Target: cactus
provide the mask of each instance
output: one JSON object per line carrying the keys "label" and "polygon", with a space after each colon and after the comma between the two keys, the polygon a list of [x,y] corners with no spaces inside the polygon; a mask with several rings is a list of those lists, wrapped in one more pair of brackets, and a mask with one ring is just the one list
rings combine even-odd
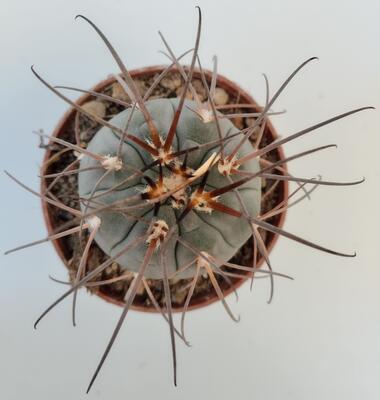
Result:
{"label": "cactus", "polygon": [[[213,158],[216,154],[214,150],[200,149],[189,154],[184,167],[183,157],[171,158],[163,164],[160,171],[157,167],[134,179],[130,179],[135,170],[140,170],[157,159],[157,157],[125,140],[121,149],[120,169],[111,166],[108,173],[96,167],[99,161],[87,155],[80,161],[79,186],[79,195],[86,199],[99,195],[106,205],[134,196],[139,191],[147,201],[159,193],[165,194],[183,184],[187,185],[162,203],[156,213],[157,219],[176,229],[166,246],[166,257],[167,271],[170,276],[178,270],[177,278],[192,278],[197,268],[193,265],[183,271],[179,270],[194,259],[194,253],[184,246],[178,245],[175,235],[179,235],[193,246],[211,254],[218,255],[223,262],[229,261],[251,235],[251,229],[244,219],[214,211],[212,207],[202,203],[195,205],[185,218],[180,218],[189,199],[196,199],[195,195],[199,180],[193,180],[194,173],[204,162]],[[95,239],[105,253],[112,256],[146,230],[146,224],[142,221],[127,219],[119,213],[106,211],[98,215],[102,222]],[[185,149],[218,140],[218,135],[215,121],[204,123],[191,109],[196,109],[196,103],[186,100],[169,153],[179,152]],[[146,108],[152,119],[152,124],[157,127],[160,142],[164,143],[179,102],[179,99],[157,99],[146,102]],[[90,142],[87,149],[96,154],[108,155],[110,160],[117,155],[120,137],[107,127],[103,127]],[[142,140],[149,136],[149,129],[140,110],[133,113],[130,108],[113,117],[110,123],[121,129],[130,119],[128,132]],[[260,177],[256,177],[237,189],[242,199],[247,205],[249,214],[256,217],[260,209],[260,194],[261,190]],[[216,163],[209,169],[204,192],[211,192],[229,185],[228,177],[221,174],[218,169],[221,164]],[[145,249],[140,246],[120,257],[117,262],[125,269],[137,272]],[[146,270],[145,277],[151,279],[163,279],[163,272],[158,268],[160,255],[156,252]],[[235,209],[239,208],[237,198],[230,191],[217,198],[218,203]],[[239,132],[228,119],[222,119],[219,123],[222,137]],[[154,205],[136,210],[133,215],[150,220],[154,215]],[[258,160],[249,160],[240,170],[249,173],[259,172]],[[250,154],[252,147],[248,141],[237,154],[239,158]],[[226,144],[225,151],[229,152],[239,143],[236,137]],[[114,187],[126,180],[127,183],[103,196],[101,192]]]}
{"label": "cactus", "polygon": [[[48,137],[50,142],[75,155],[75,159],[62,172],[41,176],[48,184],[45,192],[38,194],[8,173],[9,177],[54,207],[71,215],[71,220],[58,231],[44,239],[11,250],[7,253],[43,242],[78,234],[85,242],[71,287],[40,315],[35,325],[62,300],[73,293],[73,321],[74,325],[77,289],[91,284],[100,285],[111,281],[99,282],[93,281],[116,260],[124,273],[117,280],[133,272],[133,278],[126,293],[124,309],[114,332],[89,385],[90,390],[108,354],[140,286],[144,285],[154,305],[169,324],[172,347],[174,379],[176,385],[176,337],[188,344],[185,334],[184,321],[199,275],[207,276],[230,317],[235,321],[239,319],[230,309],[218,282],[217,275],[228,281],[240,271],[246,271],[253,279],[257,274],[268,277],[271,283],[270,301],[273,296],[274,277],[291,278],[286,275],[273,271],[261,231],[273,232],[318,250],[349,258],[356,254],[338,252],[309,241],[270,224],[267,219],[281,213],[308,196],[319,185],[355,185],[364,180],[342,183],[313,178],[299,178],[288,174],[284,168],[285,163],[334,146],[333,144],[311,149],[276,162],[261,158],[286,143],[328,124],[371,107],[363,107],[338,115],[269,144],[259,147],[268,117],[273,114],[272,105],[295,75],[315,58],[308,59],[296,69],[270,99],[267,91],[267,102],[258,113],[222,114],[214,101],[216,91],[217,63],[215,57],[213,74],[210,85],[206,79],[198,55],[201,27],[201,15],[199,7],[199,22],[194,49],[177,58],[160,32],[171,63],[155,80],[145,95],[141,95],[129,72],[110,43],[97,26],[85,17],[79,16],[90,24],[104,41],[122,72],[114,78],[125,92],[124,100],[112,98],[106,94],[79,90],[125,107],[122,111],[109,120],[100,112],[73,102],[58,89],[74,88],[52,86],[32,68],[33,73],[44,85],[83,115],[102,126],[85,148],[79,139],[74,143],[39,133],[41,137]],[[268,212],[260,213],[261,182],[263,178],[275,181],[295,182],[297,187],[287,198]],[[183,80],[183,89],[180,97],[169,99],[148,99],[155,88],[173,66],[178,70]],[[190,279],[179,330],[174,326],[170,293],[170,278]],[[78,195],[80,207],[73,207],[51,195],[51,189],[63,176],[77,175],[79,184]],[[229,261],[250,237],[252,237],[253,265],[240,265]],[[91,271],[86,270],[90,249],[94,240],[109,258]],[[163,281],[165,308],[160,307],[149,288],[146,279]],[[193,74],[197,65],[208,101],[201,101],[192,83]],[[230,119],[237,116],[252,117],[254,122],[248,129],[237,129]],[[192,53],[191,64],[185,68],[178,61],[188,53]],[[257,253],[264,257],[268,269],[257,268]],[[253,148],[250,140],[254,134],[257,140]]]}

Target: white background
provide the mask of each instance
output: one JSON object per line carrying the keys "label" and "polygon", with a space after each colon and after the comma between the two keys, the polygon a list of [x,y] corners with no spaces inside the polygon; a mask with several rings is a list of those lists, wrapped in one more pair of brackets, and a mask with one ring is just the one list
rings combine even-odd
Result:
{"label": "white background", "polygon": [[[66,272],[50,244],[0,258],[0,397],[5,400],[130,399],[293,399],[378,399],[380,394],[380,269],[377,261],[379,213],[380,55],[379,1],[242,1],[100,1],[2,0],[0,13],[1,167],[10,171],[33,187],[38,188],[38,167],[43,155],[31,130],[42,128],[49,134],[67,106],[36,81],[28,68],[32,64],[50,82],[88,88],[117,69],[101,41],[86,23],[74,20],[75,14],[82,13],[95,21],[109,37],[130,68],[162,63],[166,61],[156,50],[163,49],[156,31],[162,29],[177,54],[192,47],[196,28],[195,4],[202,6],[204,21],[200,54],[206,67],[211,67],[211,57],[217,53],[220,63],[220,72],[238,83],[262,102],[265,94],[261,72],[268,74],[273,92],[298,64],[310,56],[318,56],[320,60],[309,65],[293,82],[277,102],[276,110],[287,109],[287,114],[272,119],[282,137],[351,108],[372,105],[378,108],[336,123],[286,146],[286,155],[327,143],[337,143],[339,147],[289,165],[293,174],[307,178],[322,174],[325,179],[345,181],[367,177],[361,186],[341,188],[320,187],[311,200],[289,211],[285,228],[324,245],[343,251],[357,251],[357,258],[346,259],[323,254],[281,238],[271,256],[276,270],[295,276],[295,282],[277,280],[274,304],[266,305],[269,287],[268,281],[258,281],[252,294],[246,285],[240,291],[239,304],[229,297],[231,307],[242,315],[240,324],[231,323],[219,303],[188,315],[188,332],[193,344],[191,350],[178,343],[178,388],[172,386],[170,343],[167,327],[160,317],[131,312],[113,350],[90,394],[83,394],[121,310],[83,292],[79,298],[79,325],[75,330],[70,323],[70,301],[66,301],[46,318],[35,332],[32,323],[42,310],[64,290],[47,279],[49,274],[65,279]],[[18,187],[2,174],[0,178],[1,196],[0,218],[2,251],[45,235],[39,200]]]}

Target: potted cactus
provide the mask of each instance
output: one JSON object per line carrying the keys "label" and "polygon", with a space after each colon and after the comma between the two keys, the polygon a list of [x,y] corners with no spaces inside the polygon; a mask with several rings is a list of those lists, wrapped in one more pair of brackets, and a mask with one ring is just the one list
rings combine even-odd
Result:
{"label": "potted cactus", "polygon": [[[130,309],[160,312],[168,323],[172,346],[174,381],[176,385],[176,339],[189,343],[185,333],[185,315],[188,310],[219,300],[233,321],[239,320],[226,301],[226,296],[235,290],[247,279],[268,278],[271,284],[269,302],[272,298],[274,277],[291,278],[272,269],[268,254],[277,236],[281,235],[318,250],[345,257],[356,255],[338,252],[306,240],[282,229],[285,213],[288,208],[309,196],[318,185],[354,185],[363,181],[340,183],[314,178],[295,177],[288,173],[286,165],[291,161],[334,146],[330,145],[309,149],[286,158],[280,146],[322,126],[371,107],[351,110],[279,140],[268,118],[277,112],[272,110],[275,101],[295,75],[314,58],[305,61],[289,77],[271,98],[267,95],[266,103],[260,106],[235,84],[218,75],[216,57],[213,72],[203,70],[198,54],[201,30],[201,13],[199,8],[199,22],[194,48],[178,57],[161,34],[170,63],[168,67],[153,67],[129,72],[113,47],[96,25],[85,17],[79,16],[91,25],[105,43],[120,68],[120,73],[102,82],[89,91],[75,88],[52,86],[32,68],[34,75],[49,89],[72,106],[50,137],[39,131],[39,137],[48,139],[41,175],[41,193],[37,193],[7,173],[14,181],[41,198],[49,235],[45,238],[11,250],[7,253],[51,240],[70,271],[69,289],[42,313],[35,324],[67,296],[73,295],[72,317],[74,326],[77,291],[83,287],[124,308],[119,321],[88,386],[90,390]],[[64,94],[63,89],[85,92],[77,102],[73,102]],[[176,327],[173,321],[173,311],[182,312],[180,326]],[[183,66],[180,61],[189,52],[191,56],[190,66]],[[289,194],[287,182],[295,182],[295,189]]]}
{"label": "potted cactus", "polygon": [[[130,74],[139,85],[143,83],[152,88],[152,81],[156,80],[159,84],[159,96],[170,96],[165,98],[166,104],[169,99],[174,102],[179,100],[170,97],[178,84],[182,85],[177,67],[172,66],[168,72],[166,67],[157,66],[131,71]],[[51,192],[59,197],[61,191],[69,188],[61,188],[57,179],[66,180],[66,186],[78,176],[74,171],[61,175],[60,171],[71,164],[76,158],[67,159],[63,165],[61,160],[53,156],[60,150],[54,146],[46,152],[41,175],[43,176],[41,192],[45,193],[48,187]],[[127,276],[123,275],[123,268],[119,268],[118,264],[105,268],[104,277],[112,278],[114,283],[86,286],[92,292],[113,303],[123,306],[125,297],[132,275]],[[118,113],[113,102],[122,99],[126,100],[126,95],[114,76],[99,83],[91,92],[99,94],[110,93],[114,96],[112,102],[105,102],[102,96],[95,101],[91,95],[87,93],[76,103],[85,108],[91,107],[107,114]],[[241,105],[249,104],[253,111],[245,115],[255,115],[259,108],[252,98],[235,84],[218,74],[217,83],[215,88],[216,98],[220,104],[215,107],[229,113],[232,107],[236,109],[236,103],[224,104],[230,97],[233,103],[235,97],[240,96]],[[141,285],[141,289],[131,307],[140,311],[157,312],[156,299],[161,303],[165,301],[162,291],[162,279],[149,279]],[[89,119],[78,114],[76,110],[72,108],[64,117],[53,133],[53,137],[61,138],[71,136],[73,142],[76,141],[73,127],[77,121],[79,133],[86,140]],[[272,186],[268,180],[268,184],[261,181],[261,211],[271,212],[274,203],[279,204],[287,198],[287,181],[275,181]],[[203,281],[201,276],[189,301],[187,309],[193,309],[218,300],[219,298],[208,279]],[[172,305],[173,311],[182,311],[188,290],[187,286],[191,280],[181,278],[179,273],[174,272],[170,282]],[[74,251],[70,251],[70,243],[65,243],[63,237],[53,242],[59,254],[70,270],[72,275],[76,273],[78,263],[70,260],[77,258]],[[230,283],[223,279],[218,280],[225,297],[243,283],[251,271],[240,270],[239,275],[231,276]],[[55,215],[54,209],[49,209],[47,201],[42,202],[49,233],[53,234],[55,229],[59,227],[62,222],[59,215]],[[241,259],[253,257],[252,239],[248,239],[239,251],[235,252]],[[260,142],[274,141],[277,136],[272,124],[268,120]],[[277,234],[261,232],[269,252],[278,236]],[[282,226],[285,214],[285,208],[281,212],[267,218],[277,226]],[[278,161],[285,159],[281,149],[277,148],[272,156]],[[199,82],[201,78],[200,70],[195,70],[193,84]],[[206,70],[202,70],[207,82],[211,82],[213,74]],[[257,268],[264,260],[258,253],[256,263]],[[194,91],[201,99],[202,93],[197,86]],[[95,124],[91,129],[95,132],[102,126]],[[150,297],[150,291],[145,290],[145,285],[149,286],[154,295]],[[245,128],[252,118],[246,117],[244,123]],[[193,112],[187,107],[187,115],[193,116]],[[237,123],[241,114],[235,114]],[[162,76],[165,71],[165,77],[160,80],[156,78]],[[125,109],[125,105],[120,105],[121,110]],[[280,171],[285,171],[285,164]],[[224,120],[231,126],[228,119]],[[154,97],[158,96],[154,90]],[[102,249],[97,250],[103,254]],[[200,122],[198,117],[195,122]],[[93,247],[98,245],[93,242]]]}

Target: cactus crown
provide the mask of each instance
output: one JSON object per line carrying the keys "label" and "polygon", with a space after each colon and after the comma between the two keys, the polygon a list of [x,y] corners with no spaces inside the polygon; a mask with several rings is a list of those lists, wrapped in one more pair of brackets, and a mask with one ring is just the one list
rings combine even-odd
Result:
{"label": "cactus crown", "polygon": [[[57,143],[76,157],[69,167],[60,173],[42,176],[49,182],[43,194],[38,194],[7,173],[14,180],[52,206],[70,213],[73,218],[58,231],[45,239],[8,251],[10,252],[45,241],[87,232],[78,268],[71,287],[43,313],[36,323],[68,295],[73,294],[73,323],[77,290],[88,284],[115,261],[134,275],[125,298],[125,307],[113,335],[89,385],[90,389],[115,339],[141,284],[149,291],[146,278],[162,280],[165,294],[165,309],[161,309],[152,296],[152,301],[169,324],[173,355],[174,379],[176,384],[176,363],[175,340],[176,336],[185,342],[184,320],[198,277],[204,275],[208,276],[224,307],[233,320],[239,320],[231,311],[216,278],[218,274],[228,281],[235,271],[247,271],[253,277],[258,272],[270,278],[271,286],[270,302],[273,295],[273,277],[286,275],[273,272],[260,230],[279,234],[302,244],[336,255],[351,257],[355,254],[340,253],[313,243],[270,224],[267,219],[282,212],[306,197],[319,185],[354,185],[363,180],[344,183],[294,177],[283,168],[286,162],[335,146],[329,145],[311,149],[274,163],[260,158],[282,145],[320,127],[370,107],[356,109],[334,117],[267,145],[259,146],[272,106],[279,95],[295,75],[315,57],[305,61],[289,77],[271,99],[267,96],[266,103],[258,114],[243,114],[255,119],[248,129],[238,129],[229,121],[229,115],[221,114],[214,100],[216,88],[216,57],[211,82],[207,81],[198,57],[201,26],[201,14],[199,9],[199,22],[194,49],[176,57],[161,33],[171,64],[156,79],[143,97],[117,53],[101,31],[85,17],[79,15],[96,30],[111,52],[122,72],[114,78],[125,92],[128,102],[101,93],[87,92],[93,96],[125,106],[125,110],[108,120],[100,113],[75,103],[46,81],[32,68],[33,73],[43,84],[82,114],[102,126],[87,146],[83,147],[79,139],[73,143],[54,137],[48,137],[52,143]],[[289,197],[268,212],[260,214],[261,182],[263,178],[275,181],[292,181],[298,185]],[[183,310],[180,331],[175,328],[173,323],[169,278],[192,278]],[[80,207],[74,208],[56,199],[50,191],[59,178],[78,173]],[[181,97],[173,99],[149,99],[153,89],[174,66],[179,72],[184,82]],[[253,239],[253,265],[247,266],[234,264],[228,261],[251,235]],[[95,240],[109,257],[89,273],[85,270],[91,245]],[[193,73],[197,64],[208,101],[201,102],[192,84]],[[186,53],[192,53],[191,65],[185,68],[178,62]],[[256,265],[258,253],[265,259],[268,269],[258,269]],[[305,193],[296,200],[288,200],[301,191]],[[257,139],[253,147],[249,140],[254,134]],[[222,269],[222,265],[229,266],[229,273]],[[310,191],[304,187],[309,184],[313,185]]]}

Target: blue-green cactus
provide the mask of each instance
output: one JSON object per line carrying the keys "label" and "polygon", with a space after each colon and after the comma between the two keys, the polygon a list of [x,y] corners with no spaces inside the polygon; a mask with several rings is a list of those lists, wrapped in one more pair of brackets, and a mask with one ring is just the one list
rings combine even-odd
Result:
{"label": "blue-green cactus", "polygon": [[[199,249],[227,262],[247,240],[252,233],[250,225],[244,218],[238,218],[210,209],[204,211],[200,207],[192,210],[179,224],[175,233]],[[135,170],[141,170],[154,161],[151,154],[128,140],[124,140],[121,156],[122,169],[109,171],[108,175],[96,186],[105,171],[91,168],[98,166],[98,161],[88,156],[83,157],[80,167],[84,171],[79,174],[79,193],[82,198],[99,195],[98,200],[107,205],[142,192],[148,187],[145,178],[141,176],[102,196],[101,193],[112,188],[133,174]],[[97,214],[102,221],[95,240],[106,254],[113,256],[130,242],[145,232],[147,228],[145,223],[127,218],[118,212],[104,211]],[[171,148],[175,152],[218,140],[218,133],[215,121],[204,122],[193,110],[198,106],[193,101],[186,101],[176,131]],[[169,227],[175,226],[176,222],[191,195],[196,190],[201,178],[197,178],[172,197],[163,202],[158,212],[157,218],[166,222]],[[162,140],[165,140],[179,102],[179,99],[159,99],[146,102],[146,106]],[[121,135],[107,127],[102,127],[88,145],[88,150],[99,155],[116,157]],[[169,275],[194,259],[194,254],[174,238],[168,240],[165,257]],[[237,189],[246,205],[250,215],[256,217],[260,210],[261,182],[258,176]],[[129,122],[127,132],[147,142],[150,138],[150,132],[141,110],[135,110]],[[126,270],[137,272],[140,266],[146,250],[142,245],[118,258],[118,263]],[[187,156],[187,169],[190,173],[196,170],[219,150],[220,145],[212,148],[195,150]],[[170,189],[182,183],[181,176],[173,172],[183,162],[184,156],[174,159],[163,169],[164,185]],[[227,186],[231,182],[220,172],[217,164],[210,169],[205,188],[207,191]],[[153,279],[163,279],[156,253],[152,258],[145,272],[145,277]],[[235,209],[240,209],[236,195],[231,191],[219,197],[217,201]],[[112,118],[109,122],[121,129],[125,127],[132,111],[128,109]],[[219,123],[222,137],[231,135],[239,131],[228,119],[220,118]],[[259,171],[258,159],[254,159],[244,163],[240,170],[254,173]],[[134,213],[149,220],[153,217],[153,206],[139,210]],[[239,158],[253,152],[251,142],[246,142],[237,154]],[[156,166],[144,173],[154,181],[158,179],[160,169]],[[176,275],[180,278],[189,278],[195,274],[195,265]],[[240,138],[236,137],[227,142],[223,149],[227,153],[236,146]]]}

